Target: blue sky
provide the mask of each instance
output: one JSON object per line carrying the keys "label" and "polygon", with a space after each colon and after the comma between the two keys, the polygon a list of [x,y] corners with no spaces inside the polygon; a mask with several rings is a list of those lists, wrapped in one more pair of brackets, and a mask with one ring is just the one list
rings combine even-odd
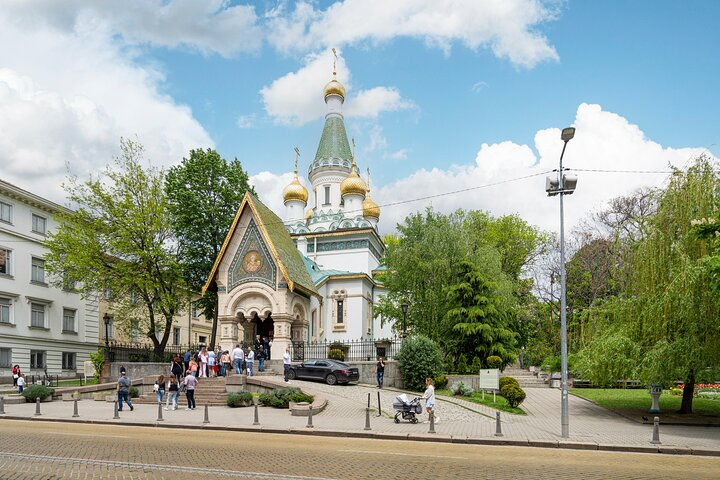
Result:
{"label": "blue sky", "polygon": [[[720,2],[612,1],[603,2],[512,0],[496,2],[450,0],[310,2],[260,1],[255,3],[189,0],[26,2],[10,0],[0,10],[0,133],[3,179],[61,202],[66,165],[80,175],[102,168],[117,152],[120,137],[136,137],[145,145],[151,162],[165,166],[176,164],[191,147],[215,147],[225,158],[240,158],[265,202],[282,214],[280,193],[291,177],[294,145],[301,146],[301,174],[315,154],[323,122],[322,86],[331,78],[332,46],[340,51],[338,79],[348,87],[346,126],[358,142],[358,165],[372,169],[373,197],[382,205],[543,173],[556,167],[560,150],[559,129],[572,124],[579,129],[567,152],[566,165],[579,168],[665,170],[670,163],[681,167],[702,150],[720,156],[720,129],[716,120],[720,104],[717,83],[720,66],[717,27]],[[557,204],[544,196],[544,176],[384,208],[380,228],[389,232],[406,214],[431,205],[436,209],[479,208],[498,214],[516,213],[542,228],[557,230]],[[664,174],[609,174],[581,172],[578,189],[567,209],[571,225],[612,197],[645,185],[662,186]]]}

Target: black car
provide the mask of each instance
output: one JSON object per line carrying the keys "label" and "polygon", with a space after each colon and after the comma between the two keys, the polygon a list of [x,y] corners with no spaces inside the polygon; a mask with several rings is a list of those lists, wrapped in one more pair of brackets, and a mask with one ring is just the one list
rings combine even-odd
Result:
{"label": "black car", "polygon": [[290,379],[296,379],[321,380],[330,385],[338,383],[346,383],[359,380],[359,372],[357,368],[353,368],[346,364],[335,360],[325,359],[319,359],[315,360],[307,360],[298,365],[291,365],[288,375]]}

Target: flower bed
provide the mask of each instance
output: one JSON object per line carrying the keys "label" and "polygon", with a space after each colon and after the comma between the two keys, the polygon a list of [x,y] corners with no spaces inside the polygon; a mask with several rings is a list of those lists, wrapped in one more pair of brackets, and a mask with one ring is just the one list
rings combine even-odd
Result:
{"label": "flower bed", "polygon": [[[720,400],[720,383],[715,383],[711,384],[696,384],[693,393],[695,397],[705,398],[709,399]],[[679,384],[669,390],[670,394],[673,395],[682,396],[684,391],[684,384]]]}

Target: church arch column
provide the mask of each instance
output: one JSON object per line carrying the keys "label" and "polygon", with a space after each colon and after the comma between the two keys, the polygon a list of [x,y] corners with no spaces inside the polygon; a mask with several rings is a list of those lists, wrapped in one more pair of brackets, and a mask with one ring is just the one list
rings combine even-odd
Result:
{"label": "church arch column", "polygon": [[282,359],[286,349],[291,347],[291,328],[293,320],[292,316],[285,314],[273,315],[274,325],[274,333],[273,344],[271,348],[271,360]]}

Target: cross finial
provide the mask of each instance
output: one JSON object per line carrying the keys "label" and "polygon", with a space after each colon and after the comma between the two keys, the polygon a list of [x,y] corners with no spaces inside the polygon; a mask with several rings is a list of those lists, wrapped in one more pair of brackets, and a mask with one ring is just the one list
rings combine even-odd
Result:
{"label": "cross finial", "polygon": [[368,175],[367,189],[368,193],[370,191],[371,185],[370,169],[371,168],[367,167],[367,177]]}
{"label": "cross finial", "polygon": [[334,54],[333,69],[333,77],[337,76],[336,75],[336,68],[337,56],[336,49],[334,48],[332,48],[333,56]]}
{"label": "cross finial", "polygon": [[294,171],[296,175],[298,172],[298,159],[300,155],[300,152],[298,147],[296,144],[296,146],[294,149],[296,155],[295,160],[295,169]]}
{"label": "cross finial", "polygon": [[352,165],[353,167],[356,165],[355,158],[355,140],[353,136],[352,139]]}

